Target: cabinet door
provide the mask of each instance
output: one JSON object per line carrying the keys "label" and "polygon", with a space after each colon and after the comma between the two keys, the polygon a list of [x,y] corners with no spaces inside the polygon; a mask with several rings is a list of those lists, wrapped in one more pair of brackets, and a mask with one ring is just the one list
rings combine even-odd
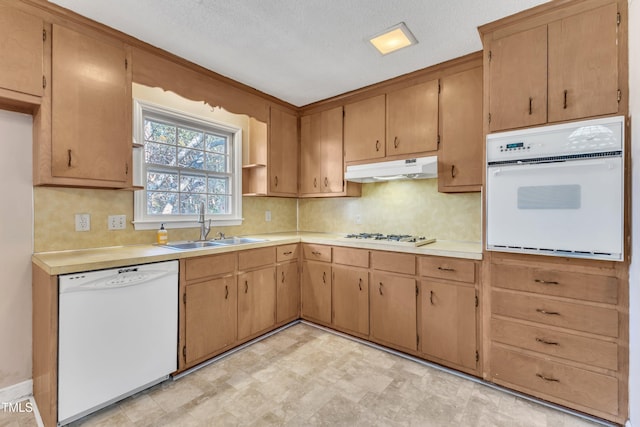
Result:
{"label": "cabinet door", "polygon": [[185,286],[186,288],[185,323],[186,330],[185,334],[186,344],[186,361],[187,365],[213,354],[231,345],[236,341],[237,319],[237,289],[235,275]]}
{"label": "cabinet door", "polygon": [[320,154],[321,180],[320,185],[322,193],[338,193],[343,191],[344,178],[343,151],[343,107],[338,107],[320,113]]}
{"label": "cabinet door", "polygon": [[238,339],[240,340],[268,329],[275,324],[276,306],[275,267],[270,267],[250,272],[244,273],[238,275]]}
{"label": "cabinet door", "polygon": [[311,194],[320,192],[320,165],[321,151],[319,143],[320,135],[320,123],[319,114],[320,113],[301,117],[301,155],[300,194]]}
{"label": "cabinet door", "polygon": [[276,323],[298,319],[299,314],[300,302],[300,289],[298,271],[298,266],[297,261],[276,266],[276,276],[277,298],[276,304],[277,310],[276,319]]}
{"label": "cabinet door", "polygon": [[438,184],[440,191],[456,191],[456,187],[477,186],[482,185],[483,154],[482,101],[482,68],[479,67],[441,78],[440,107],[440,125],[441,145],[438,160],[439,165]]}
{"label": "cabinet door", "polygon": [[296,115],[272,107],[270,112],[269,147],[269,157],[268,161],[269,177],[269,192],[275,195],[293,196],[297,195],[298,187],[297,179],[298,173],[298,134],[297,119]]}
{"label": "cabinet door", "polygon": [[397,347],[414,351],[417,349],[417,312],[416,281],[412,278],[373,272],[370,284],[370,333],[371,337]]}
{"label": "cabinet door", "polygon": [[381,158],[385,157],[385,95],[380,95],[357,102],[345,105],[344,110],[344,140],[345,162]]}
{"label": "cabinet door", "polygon": [[549,45],[548,68],[549,122],[560,121],[614,113],[618,112],[617,92],[619,88],[618,83],[617,3],[612,3],[605,6],[551,23],[548,27]]}
{"label": "cabinet door", "polygon": [[332,294],[332,325],[358,334],[369,335],[369,288],[368,271],[363,269],[355,269],[351,267],[333,265],[333,271]]}
{"label": "cabinet door", "polygon": [[420,335],[420,352],[471,369],[476,369],[476,321],[475,290],[473,286],[456,285],[424,280],[421,284],[420,301],[421,308]]}
{"label": "cabinet door", "polygon": [[331,264],[309,261],[305,261],[303,265],[302,279],[301,298],[302,305],[301,307],[302,317],[317,321],[326,324],[330,324],[331,320]]}
{"label": "cabinet door", "polygon": [[126,68],[126,50],[121,42],[109,43],[54,24],[52,39],[52,175],[56,177],[76,178],[92,180],[111,181],[126,183],[131,159],[131,87]]}
{"label": "cabinet door", "polygon": [[42,19],[4,5],[0,5],[0,57],[2,61],[0,76],[0,88],[36,96],[43,96],[43,58],[44,52],[43,35],[44,25]]}
{"label": "cabinet door", "polygon": [[438,79],[391,92],[387,94],[387,111],[386,154],[388,156],[437,150],[438,126]]}
{"label": "cabinet door", "polygon": [[490,119],[489,128],[491,132],[506,129],[528,126],[545,123],[547,119],[547,26],[543,25],[529,30],[514,34],[492,41],[490,47],[489,76],[489,109]]}

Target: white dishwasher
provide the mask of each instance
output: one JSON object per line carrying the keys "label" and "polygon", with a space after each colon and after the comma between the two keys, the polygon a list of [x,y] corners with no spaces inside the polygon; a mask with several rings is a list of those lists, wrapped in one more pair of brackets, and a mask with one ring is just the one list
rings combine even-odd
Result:
{"label": "white dishwasher", "polygon": [[178,305],[178,261],[170,261],[158,263],[65,275],[59,277],[58,406],[58,424],[62,426],[136,392],[162,381],[177,369]]}

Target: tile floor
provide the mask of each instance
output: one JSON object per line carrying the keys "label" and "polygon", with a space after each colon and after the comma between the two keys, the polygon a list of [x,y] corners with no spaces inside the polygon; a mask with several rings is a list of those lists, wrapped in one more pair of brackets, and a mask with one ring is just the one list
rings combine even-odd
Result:
{"label": "tile floor", "polygon": [[[73,423],[78,426],[338,426],[527,426],[572,427],[597,425],[588,421],[520,398],[469,380],[385,352],[305,324],[300,323],[177,380],[165,382]],[[0,415],[0,426],[30,426],[29,420],[14,420]]]}

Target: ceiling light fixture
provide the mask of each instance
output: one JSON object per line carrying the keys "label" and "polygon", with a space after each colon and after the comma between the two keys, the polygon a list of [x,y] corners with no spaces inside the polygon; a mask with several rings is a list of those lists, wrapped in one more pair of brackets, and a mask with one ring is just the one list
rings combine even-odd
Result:
{"label": "ceiling light fixture", "polygon": [[398,24],[370,37],[369,40],[374,47],[383,55],[391,53],[398,50],[418,43],[417,39],[413,35],[404,22]]}

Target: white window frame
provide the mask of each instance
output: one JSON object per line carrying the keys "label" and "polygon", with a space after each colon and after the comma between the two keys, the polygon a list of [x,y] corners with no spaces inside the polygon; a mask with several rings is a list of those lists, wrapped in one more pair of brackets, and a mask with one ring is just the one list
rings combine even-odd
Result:
{"label": "white window frame", "polygon": [[230,151],[231,158],[231,185],[232,191],[230,204],[231,214],[206,215],[205,219],[218,226],[225,226],[242,225],[242,129],[204,117],[193,115],[164,106],[137,99],[133,100],[133,112],[134,172],[133,179],[134,186],[144,186],[145,190],[136,190],[134,196],[134,230],[145,230],[158,229],[162,223],[168,228],[188,228],[199,227],[198,215],[175,215],[159,216],[146,214],[146,177],[147,173],[144,152],[144,113],[148,112],[160,115],[169,116],[179,122],[207,127],[213,127],[230,134],[232,147]]}

